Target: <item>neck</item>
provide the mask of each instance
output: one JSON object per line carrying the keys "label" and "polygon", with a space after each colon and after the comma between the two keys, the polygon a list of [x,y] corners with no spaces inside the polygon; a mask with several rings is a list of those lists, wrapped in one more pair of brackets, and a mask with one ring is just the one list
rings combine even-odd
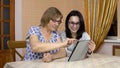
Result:
{"label": "neck", "polygon": [[42,30],[48,34],[51,34],[52,31],[48,28],[46,27],[42,27]]}
{"label": "neck", "polygon": [[76,38],[77,33],[76,35],[76,33],[72,33],[72,37],[75,38]]}

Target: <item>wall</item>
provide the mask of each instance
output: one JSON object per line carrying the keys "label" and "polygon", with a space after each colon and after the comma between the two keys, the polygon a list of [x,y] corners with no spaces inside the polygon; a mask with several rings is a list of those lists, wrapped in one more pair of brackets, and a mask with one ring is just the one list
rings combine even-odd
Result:
{"label": "wall", "polygon": [[118,29],[118,39],[120,39],[120,0],[119,0],[117,6],[117,15],[118,27],[117,25]]}
{"label": "wall", "polygon": [[23,1],[19,0],[15,0],[15,40],[21,40],[22,38],[22,17],[21,19],[22,15],[22,3],[21,2]]}
{"label": "wall", "polygon": [[104,42],[101,46],[97,52],[97,53],[104,54],[112,56],[113,54],[113,46],[115,45],[120,46],[120,40],[104,40]]}
{"label": "wall", "polygon": [[63,16],[63,23],[60,25],[59,30],[59,31],[64,30],[64,21],[66,16],[69,11],[70,13],[70,10],[75,9],[76,9],[82,12],[83,13],[84,8],[83,4],[84,6],[84,0],[74,0],[76,1],[70,0],[22,0],[22,35],[23,39],[25,39],[26,31],[27,33],[28,29],[31,25],[39,25],[40,23],[40,19],[44,11],[49,7],[54,6],[52,7],[57,7],[63,14],[64,18]]}

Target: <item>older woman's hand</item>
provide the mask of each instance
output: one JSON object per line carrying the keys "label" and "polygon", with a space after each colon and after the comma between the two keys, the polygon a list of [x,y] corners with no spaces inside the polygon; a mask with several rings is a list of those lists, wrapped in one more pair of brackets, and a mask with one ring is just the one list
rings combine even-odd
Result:
{"label": "older woman's hand", "polygon": [[52,60],[52,55],[49,53],[44,53],[43,56],[42,61],[45,62],[51,62]]}
{"label": "older woman's hand", "polygon": [[78,40],[73,38],[67,38],[64,42],[64,47],[67,47],[74,43],[77,43]]}
{"label": "older woman's hand", "polygon": [[88,53],[92,53],[95,49],[96,45],[94,42],[95,41],[90,40],[90,42],[88,44]]}

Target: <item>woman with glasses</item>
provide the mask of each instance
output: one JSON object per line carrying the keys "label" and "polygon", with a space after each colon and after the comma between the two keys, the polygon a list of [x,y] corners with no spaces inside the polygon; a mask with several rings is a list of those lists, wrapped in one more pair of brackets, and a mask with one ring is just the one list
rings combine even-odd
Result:
{"label": "woman with glasses", "polygon": [[58,28],[62,21],[63,16],[60,11],[56,8],[55,7],[51,7],[47,9],[44,13],[41,19],[41,24],[38,26],[31,26],[27,34],[26,41],[27,43],[26,54],[24,58],[24,60],[36,60],[41,59],[45,62],[49,62],[55,59],[65,57],[65,47],[69,46],[69,44],[71,44],[77,40],[75,39],[71,39],[67,38],[64,42],[61,42],[60,36],[57,31]]}
{"label": "woman with glasses", "polygon": [[[75,10],[73,10],[67,15],[65,23],[65,32],[63,32],[62,31],[61,36],[63,40],[63,41],[67,39],[65,38],[72,38],[76,39],[80,41],[81,40],[90,40],[90,36],[88,34],[85,30],[84,20],[82,15],[79,11]],[[88,54],[91,54],[94,50],[96,45],[95,44],[92,40],[88,43]],[[72,51],[75,46],[75,44],[71,44],[70,46],[66,48],[66,55],[69,56],[70,56],[70,55]]]}

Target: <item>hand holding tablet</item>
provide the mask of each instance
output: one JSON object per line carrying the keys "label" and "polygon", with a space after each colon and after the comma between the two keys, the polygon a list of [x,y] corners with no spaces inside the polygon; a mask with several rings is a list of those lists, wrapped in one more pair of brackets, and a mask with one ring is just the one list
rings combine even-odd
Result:
{"label": "hand holding tablet", "polygon": [[91,40],[80,40],[82,41],[78,41],[78,42],[75,46],[68,60],[69,61],[74,61],[81,60],[85,58],[88,50],[88,42]]}

